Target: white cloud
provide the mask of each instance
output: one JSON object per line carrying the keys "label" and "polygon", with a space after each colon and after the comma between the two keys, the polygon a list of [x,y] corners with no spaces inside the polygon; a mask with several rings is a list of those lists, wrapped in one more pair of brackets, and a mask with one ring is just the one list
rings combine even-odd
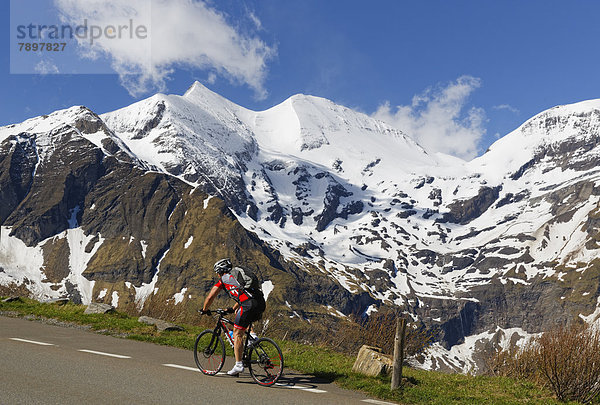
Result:
{"label": "white cloud", "polygon": [[474,107],[468,108],[467,103],[469,97],[473,91],[481,86],[481,80],[470,76],[463,76],[443,87],[430,88],[421,94],[414,96],[411,105],[391,107],[389,102],[382,104],[372,116],[387,122],[411,136],[428,151],[447,153],[465,159],[471,159],[477,156],[479,152],[479,143],[486,130],[483,124],[487,121],[485,111],[481,108]]}
{"label": "white cloud", "polygon": [[209,73],[206,80],[208,84],[213,84],[215,83],[217,79],[217,75],[213,72],[209,72]]}
{"label": "white cloud", "polygon": [[[91,42],[90,38],[78,39],[82,56],[92,58],[108,55],[123,84],[134,97],[154,90],[165,91],[167,81],[177,68],[208,69],[234,83],[244,84],[253,89],[258,99],[266,97],[264,83],[267,72],[267,63],[277,52],[253,33],[242,33],[226,20],[227,17],[201,0],[54,0],[64,21],[77,26],[87,19],[90,35],[92,25],[105,29],[109,26],[130,26],[132,20],[134,31],[139,25],[147,28],[146,39],[142,28],[140,37],[133,35],[128,27],[123,29],[119,38],[108,38],[105,34]],[[260,22],[254,14],[247,16],[256,27]],[[115,31],[109,31],[113,37]]]}
{"label": "white cloud", "polygon": [[492,108],[496,110],[506,110],[511,112],[515,114],[519,114],[520,112],[517,108],[510,106],[512,105],[506,104],[501,104],[499,105],[493,106]]}
{"label": "white cloud", "polygon": [[254,12],[250,12],[248,16],[254,25],[257,30],[263,30],[262,22],[260,20],[255,14]]}
{"label": "white cloud", "polygon": [[55,64],[50,61],[46,60],[41,60],[34,68],[35,72],[36,72],[43,75],[52,74],[58,74],[60,73],[58,68]]}

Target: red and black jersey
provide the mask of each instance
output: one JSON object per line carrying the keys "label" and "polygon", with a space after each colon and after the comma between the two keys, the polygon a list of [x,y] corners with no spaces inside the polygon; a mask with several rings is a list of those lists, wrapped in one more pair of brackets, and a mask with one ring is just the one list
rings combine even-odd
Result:
{"label": "red and black jersey", "polygon": [[237,302],[241,304],[243,302],[251,298],[246,292],[237,279],[233,275],[229,273],[224,273],[215,285],[215,286],[226,290],[231,297]]}

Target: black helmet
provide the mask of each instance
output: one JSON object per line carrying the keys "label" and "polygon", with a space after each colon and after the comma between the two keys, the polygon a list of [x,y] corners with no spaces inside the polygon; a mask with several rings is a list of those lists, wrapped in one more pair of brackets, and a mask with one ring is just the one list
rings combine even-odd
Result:
{"label": "black helmet", "polygon": [[229,258],[225,258],[218,261],[214,264],[214,271],[218,274],[220,275],[229,272],[230,269],[231,271],[232,266],[231,262]]}

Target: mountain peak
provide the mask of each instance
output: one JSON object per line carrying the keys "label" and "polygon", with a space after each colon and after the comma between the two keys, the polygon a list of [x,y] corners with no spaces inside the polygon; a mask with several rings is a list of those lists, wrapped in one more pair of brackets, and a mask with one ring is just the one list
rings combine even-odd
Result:
{"label": "mountain peak", "polygon": [[487,172],[490,176],[495,178],[524,169],[524,165],[531,166],[534,161],[538,162],[544,158],[548,159],[555,154],[557,159],[562,160],[566,154],[573,153],[580,148],[588,150],[596,144],[596,137],[600,135],[600,98],[571,104],[559,105],[543,111],[526,121],[516,129],[493,143],[485,154],[475,159],[470,163],[473,167],[477,166],[479,171]]}
{"label": "mountain peak", "polygon": [[300,93],[291,96],[285,101],[294,102],[308,102],[313,103],[326,102],[333,103],[333,102],[325,98],[317,96]]}
{"label": "mountain peak", "polygon": [[201,102],[201,104],[208,103],[213,103],[217,102],[219,104],[225,101],[232,103],[217,93],[211,90],[198,81],[195,81],[182,96],[183,98],[195,103]]}
{"label": "mountain peak", "polygon": [[[194,105],[213,115],[224,117],[230,117],[232,113],[235,114],[239,113],[244,114],[247,110],[239,105],[211,90],[198,81],[195,81],[188,89],[181,98]],[[180,96],[174,96],[175,99]]]}
{"label": "mountain peak", "polygon": [[198,94],[202,94],[209,93],[216,94],[209,89],[200,82],[196,80],[193,83],[186,91],[183,96],[184,97],[197,96]]}
{"label": "mountain peak", "polygon": [[78,126],[76,124],[83,121],[96,121],[98,117],[93,111],[84,106],[73,106],[69,108],[55,111],[49,114],[31,118],[21,123],[9,125],[4,127],[0,127],[0,142],[9,136],[18,132],[28,132],[35,129],[38,132],[49,132],[57,128],[66,124]]}
{"label": "mountain peak", "polygon": [[[589,112],[593,110],[600,110],[600,99],[592,99],[570,104],[558,105],[537,115],[552,112],[559,112],[564,114],[573,113],[584,113]],[[537,116],[536,116],[531,119],[535,119]]]}

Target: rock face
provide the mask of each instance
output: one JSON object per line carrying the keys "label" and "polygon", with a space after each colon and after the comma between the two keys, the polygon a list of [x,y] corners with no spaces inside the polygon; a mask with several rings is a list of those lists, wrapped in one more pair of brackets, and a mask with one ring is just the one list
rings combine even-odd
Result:
{"label": "rock face", "polygon": [[359,373],[368,376],[375,377],[391,373],[393,366],[393,362],[391,358],[383,354],[380,348],[364,345],[360,349],[352,369],[353,373]]}
{"label": "rock face", "polygon": [[74,107],[0,129],[0,294],[22,294],[44,299],[65,297],[79,303],[102,302],[122,310],[169,319],[194,318],[196,308],[214,282],[213,263],[222,256],[254,269],[269,290],[268,307],[306,323],[397,306],[426,328],[436,331],[437,346],[422,361],[429,367],[457,370],[475,369],[484,363],[469,355],[508,336],[527,336],[543,331],[558,322],[595,321],[600,293],[599,261],[600,197],[598,166],[600,151],[600,100],[557,107],[541,113],[495,143],[484,155],[467,163],[451,157],[429,154],[402,132],[372,118],[320,98],[298,95],[266,111],[255,112],[242,108],[196,83],[184,96],[157,95],[117,111],[99,116],[85,107]]}
{"label": "rock face", "polygon": [[[483,214],[498,198],[501,186],[493,188],[487,187],[482,187],[476,196],[467,200],[457,201],[448,205],[450,211],[444,215],[442,220],[438,222],[450,222],[458,224],[465,225]],[[438,195],[440,190],[436,189],[436,195]]]}

